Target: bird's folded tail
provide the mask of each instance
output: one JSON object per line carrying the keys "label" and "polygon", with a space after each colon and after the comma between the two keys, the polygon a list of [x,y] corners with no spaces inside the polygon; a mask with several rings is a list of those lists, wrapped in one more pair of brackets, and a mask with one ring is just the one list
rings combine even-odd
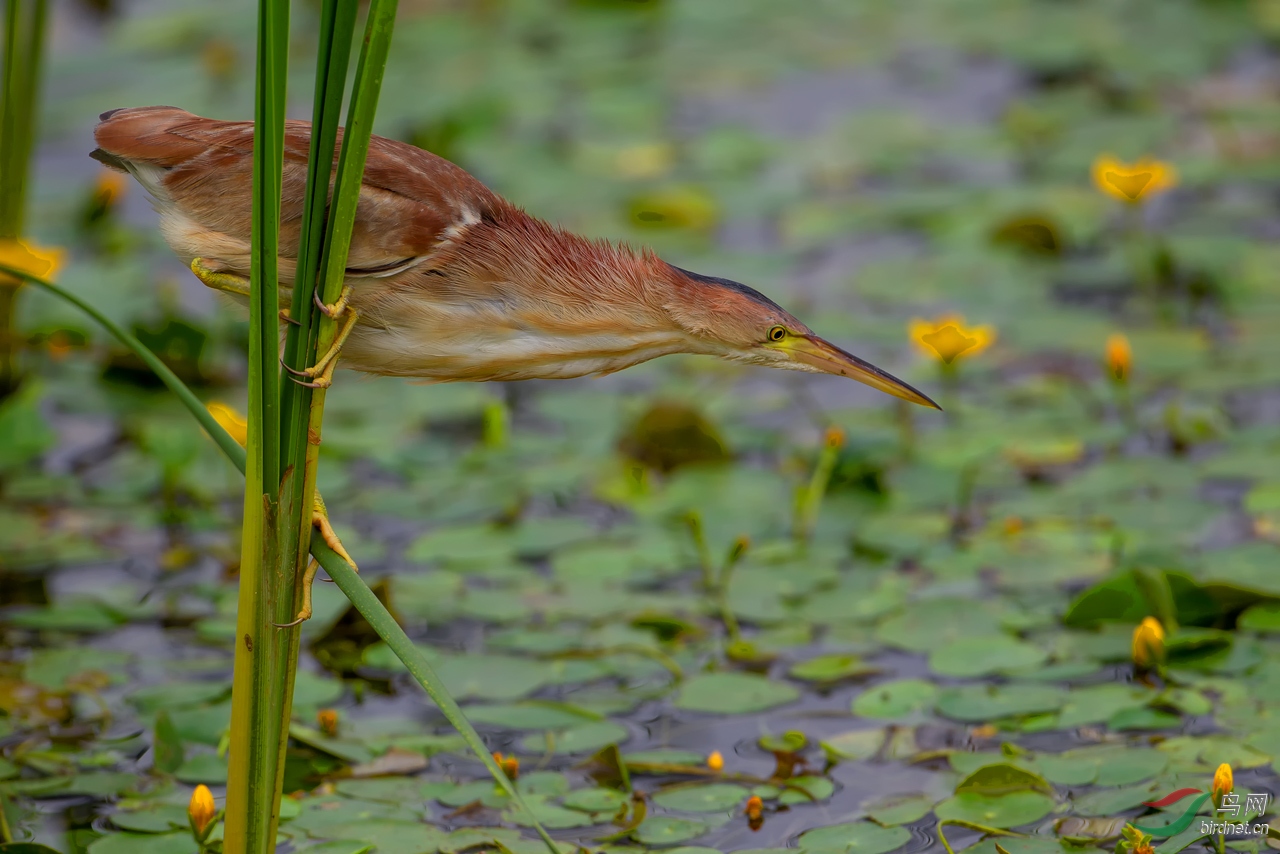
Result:
{"label": "bird's folded tail", "polygon": [[142,163],[167,169],[176,166],[208,149],[208,142],[189,132],[193,124],[200,122],[199,118],[179,108],[167,106],[152,106],[111,110],[101,114],[93,135],[98,147],[90,156],[114,170],[129,171],[129,163]]}

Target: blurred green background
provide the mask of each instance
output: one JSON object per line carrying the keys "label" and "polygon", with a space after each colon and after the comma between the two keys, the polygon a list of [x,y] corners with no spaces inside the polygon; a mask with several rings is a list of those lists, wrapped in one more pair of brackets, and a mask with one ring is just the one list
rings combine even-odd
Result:
{"label": "blurred green background", "polygon": [[[1280,3],[1275,0],[810,0],[404,0],[375,130],[449,158],[531,213],[592,236],[650,246],[672,264],[756,286],[826,337],[925,390],[948,411],[913,411],[851,382],[671,356],[605,379],[429,387],[341,372],[329,397],[319,485],[347,546],[498,750],[521,757],[523,787],[556,835],[601,850],[937,851],[939,820],[958,819],[1027,833],[1000,842],[1012,854],[1112,847],[1122,824],[1174,787],[1206,788],[1218,763],[1234,764],[1238,791],[1274,792],[1280,755],[1280,280]],[[223,782],[241,480],[147,371],[72,309],[29,287],[18,294],[24,384],[0,405],[0,799],[13,837],[95,854],[187,852],[184,806],[192,784]],[[118,107],[168,103],[216,119],[252,116],[255,6],[242,1],[62,0],[53,4],[27,233],[35,243],[69,250],[58,281],[133,330],[205,398],[242,411],[246,319],[170,256],[140,186],[112,181],[89,156],[97,114]],[[297,694],[282,851],[537,850],[475,763],[334,588],[319,583]],[[291,116],[310,112],[315,9],[296,5]],[[1148,614],[1165,622],[1168,669],[1145,678],[1130,665],[1132,629]],[[1104,173],[1148,157],[1174,177],[1128,201]],[[642,817],[591,755],[614,744],[635,767],[635,787],[650,796]],[[920,336],[949,325],[981,342],[945,366]],[[739,779],[715,782],[651,763],[704,768],[712,750]],[[951,826],[952,847],[995,854],[977,831]],[[1158,850],[1204,849],[1195,826]],[[752,792],[765,800],[761,827],[742,814]],[[320,708],[339,710],[337,734],[316,729]],[[1108,340],[1121,334],[1131,356],[1108,364]],[[729,574],[721,571],[739,537],[750,545]],[[1140,821],[1165,825],[1187,801]]]}

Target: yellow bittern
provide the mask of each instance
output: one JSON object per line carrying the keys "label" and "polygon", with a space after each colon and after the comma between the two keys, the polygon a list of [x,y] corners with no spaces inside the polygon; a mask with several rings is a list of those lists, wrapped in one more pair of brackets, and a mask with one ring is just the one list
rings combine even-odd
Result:
{"label": "yellow bittern", "polygon": [[[527,214],[449,161],[410,145],[375,136],[371,140],[347,266],[343,299],[327,309],[341,324],[335,348],[306,372],[314,385],[329,385],[339,345],[344,365],[365,373],[456,381],[493,381],[608,374],[670,353],[704,354],[763,366],[845,376],[911,402],[938,408],[927,396],[884,371],[826,341],[763,294],[738,282],[693,273],[666,263],[651,253],[577,236]],[[243,297],[249,294],[253,123],[204,119],[174,107],[125,108],[104,113],[95,129],[95,159],[133,175],[154,198],[166,242],[206,285]],[[289,300],[295,277],[310,140],[310,123],[289,121],[285,133],[279,269],[282,303]]]}

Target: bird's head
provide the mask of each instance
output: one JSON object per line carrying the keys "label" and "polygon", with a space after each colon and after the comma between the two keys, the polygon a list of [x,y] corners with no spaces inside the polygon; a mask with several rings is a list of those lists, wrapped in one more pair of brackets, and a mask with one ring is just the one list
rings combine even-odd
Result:
{"label": "bird's head", "polygon": [[910,402],[939,409],[936,403],[913,387],[875,366],[822,339],[804,324],[756,290],[731,280],[709,277],[672,267],[677,280],[666,310],[686,334],[697,339],[707,352],[729,359],[775,368],[844,376]]}

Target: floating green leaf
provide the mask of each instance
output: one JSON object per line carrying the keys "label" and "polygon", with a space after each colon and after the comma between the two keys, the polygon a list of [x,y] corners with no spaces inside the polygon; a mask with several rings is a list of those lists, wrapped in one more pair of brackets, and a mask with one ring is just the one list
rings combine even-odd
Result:
{"label": "floating green leaf", "polygon": [[662,790],[653,795],[653,802],[666,809],[688,812],[718,812],[731,810],[745,802],[749,793],[744,787],[734,784],[714,783],[703,785],[674,787]]}
{"label": "floating green leaf", "polygon": [[793,702],[799,698],[799,691],[791,685],[748,674],[723,672],[699,675],[685,682],[674,703],[677,707],[693,711],[729,714],[745,714],[759,712],[771,708]]}
{"label": "floating green leaf", "polygon": [[934,812],[940,820],[961,820],[992,827],[1007,828],[1019,827],[1037,821],[1050,813],[1055,806],[1054,798],[1031,790],[994,796],[967,792],[956,795],[936,805]]}
{"label": "floating green leaf", "polygon": [[932,705],[938,689],[933,683],[918,679],[903,679],[883,683],[870,687],[855,698],[852,705],[852,713],[865,717],[893,720],[901,718]]}
{"label": "floating green leaf", "polygon": [[709,825],[700,821],[663,816],[654,816],[645,819],[632,833],[632,837],[638,842],[645,845],[668,845],[692,839],[702,835],[710,829]]}
{"label": "floating green leaf", "polygon": [[848,854],[886,854],[903,846],[911,837],[911,832],[904,827],[883,827],[868,821],[855,821],[811,830],[801,834],[799,841],[802,851],[825,852],[844,852]]}
{"label": "floating green leaf", "polygon": [[819,657],[795,664],[790,668],[789,673],[792,677],[802,680],[823,683],[840,681],[878,673],[878,668],[863,661],[859,656],[847,654],[832,654]]}

